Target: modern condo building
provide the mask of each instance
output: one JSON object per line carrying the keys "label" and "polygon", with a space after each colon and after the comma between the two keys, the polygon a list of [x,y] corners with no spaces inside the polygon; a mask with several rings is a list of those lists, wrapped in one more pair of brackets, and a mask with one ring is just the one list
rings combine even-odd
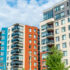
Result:
{"label": "modern condo building", "polygon": [[19,23],[15,24],[9,27],[8,29],[8,33],[7,48],[7,70],[23,70],[21,69],[30,70],[38,70],[40,65],[39,61],[40,63],[39,59],[40,61],[40,59],[39,55],[40,56],[39,52],[40,54],[39,49],[40,51],[39,47],[40,49],[39,44],[39,29],[36,27],[26,25],[18,24]]}
{"label": "modern condo building", "polygon": [[50,8],[46,10],[45,9],[43,13],[44,19],[40,24],[40,46],[41,60],[41,70],[45,70],[47,68],[46,65],[46,60],[45,59],[47,55],[47,52],[49,52],[49,48],[50,48],[54,45],[59,49],[63,51],[63,56],[64,54],[63,61],[65,61],[66,65],[66,66],[70,66],[70,0],[63,0],[63,1],[58,3],[51,8]]}
{"label": "modern condo building", "polygon": [[7,52],[6,54],[7,50],[7,28],[2,28],[1,32],[0,33],[0,70],[6,70],[6,60]]}

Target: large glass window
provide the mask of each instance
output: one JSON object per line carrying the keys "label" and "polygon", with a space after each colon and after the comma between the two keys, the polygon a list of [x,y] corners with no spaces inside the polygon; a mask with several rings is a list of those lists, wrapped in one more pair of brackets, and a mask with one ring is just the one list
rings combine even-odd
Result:
{"label": "large glass window", "polygon": [[64,5],[60,5],[60,6],[55,7],[55,12],[59,11],[64,9]]}
{"label": "large glass window", "polygon": [[47,28],[47,24],[43,25],[41,27],[42,30],[46,30]]}
{"label": "large glass window", "polygon": [[65,13],[63,12],[60,13],[55,15],[55,19],[59,19],[65,16]]}
{"label": "large glass window", "polygon": [[43,37],[45,37],[47,34],[46,30],[45,32],[42,32],[41,35]]}
{"label": "large glass window", "polygon": [[46,44],[46,39],[42,39],[41,43],[44,44]]}
{"label": "large glass window", "polygon": [[49,19],[53,17],[53,10],[49,11],[44,13],[44,20],[45,20]]}

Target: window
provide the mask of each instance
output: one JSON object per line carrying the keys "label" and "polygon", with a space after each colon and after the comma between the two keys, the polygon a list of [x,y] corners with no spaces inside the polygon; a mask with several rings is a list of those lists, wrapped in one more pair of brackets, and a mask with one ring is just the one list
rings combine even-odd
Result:
{"label": "window", "polygon": [[3,40],[2,42],[1,42],[3,46],[4,44]]}
{"label": "window", "polygon": [[59,34],[59,29],[56,29],[55,33],[58,34]]}
{"label": "window", "polygon": [[44,44],[46,44],[46,39],[42,39],[41,43]]}
{"label": "window", "polygon": [[63,51],[63,56],[67,56],[67,51]]}
{"label": "window", "polygon": [[66,39],[66,35],[62,35],[62,40],[65,40]]}
{"label": "window", "polygon": [[34,65],[35,66],[38,64],[35,62]]}
{"label": "window", "polygon": [[31,32],[31,29],[29,29],[29,32]]}
{"label": "window", "polygon": [[8,35],[8,38],[10,38],[10,35]]}
{"label": "window", "polygon": [[64,9],[64,5],[61,5],[60,8],[62,11]]}
{"label": "window", "polygon": [[36,40],[34,40],[35,45],[36,44]]}
{"label": "window", "polygon": [[36,35],[34,35],[34,38],[36,38]]}
{"label": "window", "polygon": [[31,38],[31,36],[33,35],[29,34],[29,38]]}
{"label": "window", "polygon": [[29,39],[29,43],[32,43],[31,39],[30,41]]}
{"label": "window", "polygon": [[46,59],[47,55],[48,54],[42,54],[42,59]]}
{"label": "window", "polygon": [[47,28],[47,24],[41,26],[41,30],[46,30]]}
{"label": "window", "polygon": [[45,20],[49,19],[53,17],[53,10],[49,10],[51,11],[46,12],[42,15],[44,15],[44,20]]}
{"label": "window", "polygon": [[69,34],[69,39],[70,37],[70,32]]}
{"label": "window", "polygon": [[34,57],[34,60],[37,60],[37,57]]}
{"label": "window", "polygon": [[65,20],[61,20],[61,23],[62,25],[65,24]]}
{"label": "window", "polygon": [[3,61],[3,57],[0,57],[0,61]]}
{"label": "window", "polygon": [[10,41],[8,39],[8,45]]}
{"label": "window", "polygon": [[2,45],[1,50],[4,50],[4,46],[3,47]]}
{"label": "window", "polygon": [[47,36],[47,32],[45,31],[46,32],[42,32],[41,35],[42,37],[46,37]]}
{"label": "window", "polygon": [[64,12],[62,12],[61,15],[61,17],[64,17]]}
{"label": "window", "polygon": [[70,18],[68,18],[68,22],[70,22]]}
{"label": "window", "polygon": [[5,38],[5,36],[2,36],[2,40],[6,39]]}
{"label": "window", "polygon": [[63,12],[60,13],[55,15],[55,19],[59,19],[65,16],[65,13]]}
{"label": "window", "polygon": [[68,59],[63,60],[65,61],[65,65],[68,65]]}
{"label": "window", "polygon": [[7,55],[9,55],[9,51],[7,51]]}
{"label": "window", "polygon": [[65,48],[67,47],[66,42],[64,43],[62,43],[62,47]]}
{"label": "window", "polygon": [[37,53],[35,50],[34,52],[35,56]]}
{"label": "window", "polygon": [[56,42],[57,42],[61,39],[58,37],[60,36],[56,37]]}
{"label": "window", "polygon": [[37,49],[36,45],[35,47],[34,45],[34,49]]}
{"label": "window", "polygon": [[69,6],[69,2],[67,2],[67,6]]}
{"label": "window", "polygon": [[2,34],[5,34],[5,32],[6,31],[2,30]]}
{"label": "window", "polygon": [[42,61],[42,67],[46,67],[46,62],[44,61]]}
{"label": "window", "polygon": [[65,32],[66,31],[65,27],[62,27],[62,32]]}
{"label": "window", "polygon": [[57,22],[56,21],[55,26],[59,26],[59,23]]}
{"label": "window", "polygon": [[70,24],[68,27],[69,31],[70,29]]}
{"label": "window", "polygon": [[55,12],[59,11],[64,9],[64,5],[60,5],[60,6],[55,7]]}
{"label": "window", "polygon": [[67,14],[70,15],[70,11],[68,10],[67,9]]}
{"label": "window", "polygon": [[36,32],[36,29],[34,29],[34,32]]}
{"label": "window", "polygon": [[56,46],[59,51],[60,49],[60,44],[57,44]]}
{"label": "window", "polygon": [[31,45],[29,45],[29,48],[31,48]]}

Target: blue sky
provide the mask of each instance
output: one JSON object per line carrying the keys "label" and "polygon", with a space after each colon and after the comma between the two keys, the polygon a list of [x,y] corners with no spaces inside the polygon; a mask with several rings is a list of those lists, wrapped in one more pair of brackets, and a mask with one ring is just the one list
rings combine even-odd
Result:
{"label": "blue sky", "polygon": [[51,6],[58,2],[62,0],[0,0],[0,28],[3,27],[8,27],[16,23],[20,23],[26,25],[24,24],[34,26],[39,26],[40,23],[43,19],[43,12],[42,14],[43,10],[44,10],[50,7],[53,7]]}

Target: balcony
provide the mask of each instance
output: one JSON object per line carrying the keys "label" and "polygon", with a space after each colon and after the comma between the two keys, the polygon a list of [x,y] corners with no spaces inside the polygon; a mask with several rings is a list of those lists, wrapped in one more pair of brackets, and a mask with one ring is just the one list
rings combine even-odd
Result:
{"label": "balcony", "polygon": [[23,48],[23,45],[19,44],[14,44],[10,47],[13,49],[19,48]]}
{"label": "balcony", "polygon": [[51,38],[54,37],[54,33],[48,33],[47,36],[47,38]]}
{"label": "balcony", "polygon": [[54,29],[53,25],[48,25],[47,27],[47,31],[51,31],[49,30],[53,31]]}
{"label": "balcony", "polygon": [[48,40],[47,43],[48,46],[54,45],[54,40]]}
{"label": "balcony", "polygon": [[23,39],[17,38],[13,38],[12,41],[12,43],[19,42],[23,42]]}
{"label": "balcony", "polygon": [[22,65],[24,63],[21,61],[12,61],[11,66],[17,66],[18,67]]}
{"label": "balcony", "polygon": [[17,54],[21,54],[22,55],[23,54],[22,49],[14,49],[10,51],[12,52],[11,53],[12,55]]}
{"label": "balcony", "polygon": [[19,26],[14,26],[12,29],[12,31],[19,31]]}
{"label": "balcony", "polygon": [[23,61],[23,59],[19,59],[23,57],[24,56],[17,55],[13,56],[15,55],[11,56],[11,60],[12,60],[16,61],[14,60]]}
{"label": "balcony", "polygon": [[14,32],[16,33],[12,33],[12,37],[22,37],[23,35],[23,33],[19,32]]}

